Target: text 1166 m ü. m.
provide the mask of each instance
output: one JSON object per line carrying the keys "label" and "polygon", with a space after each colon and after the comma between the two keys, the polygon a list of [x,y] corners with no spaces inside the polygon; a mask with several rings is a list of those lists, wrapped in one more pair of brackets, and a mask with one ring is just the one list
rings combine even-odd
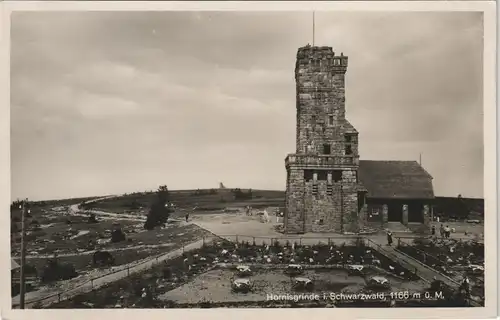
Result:
{"label": "text 1166 m \u00fc. m.", "polygon": [[444,297],[442,292],[441,291],[437,292],[427,292],[421,293],[419,292],[411,293],[407,291],[399,291],[395,292],[390,292],[389,295],[391,299],[399,300],[416,299],[443,299]]}

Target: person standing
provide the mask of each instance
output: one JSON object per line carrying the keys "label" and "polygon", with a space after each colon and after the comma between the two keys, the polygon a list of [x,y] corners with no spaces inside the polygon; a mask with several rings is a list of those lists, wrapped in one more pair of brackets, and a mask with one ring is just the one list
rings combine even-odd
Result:
{"label": "person standing", "polygon": [[435,236],[436,232],[436,229],[434,224],[431,229],[431,235],[434,236]]}
{"label": "person standing", "polygon": [[445,236],[445,229],[442,223],[440,226],[440,236],[443,237]]}
{"label": "person standing", "polygon": [[444,228],[445,238],[449,239],[447,238],[450,238],[451,228],[450,230],[449,226],[447,226]]}
{"label": "person standing", "polygon": [[468,299],[469,295],[470,297],[470,281],[467,275],[465,275],[460,286],[459,290],[463,290],[463,291]]}
{"label": "person standing", "polygon": [[388,229],[387,236],[388,246],[392,246],[393,239],[392,236],[392,232],[389,230]]}

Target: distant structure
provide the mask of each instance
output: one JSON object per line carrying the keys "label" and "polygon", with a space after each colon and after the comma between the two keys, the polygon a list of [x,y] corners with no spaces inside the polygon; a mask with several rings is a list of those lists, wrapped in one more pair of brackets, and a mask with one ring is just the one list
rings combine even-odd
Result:
{"label": "distant structure", "polygon": [[285,158],[285,166],[287,171],[284,227],[285,233],[328,232],[349,233],[357,233],[366,229],[380,229],[387,228],[425,232],[428,228],[430,207],[434,196],[431,176],[415,161],[360,161],[358,150],[358,131],[346,120],[345,97],[345,77],[349,58],[342,54],[336,55],[331,47],[320,47],[307,45],[298,49],[295,71],[296,87],[296,151]]}
{"label": "distant structure", "polygon": [[226,188],[222,182],[220,182],[219,187],[219,189],[226,189]]}

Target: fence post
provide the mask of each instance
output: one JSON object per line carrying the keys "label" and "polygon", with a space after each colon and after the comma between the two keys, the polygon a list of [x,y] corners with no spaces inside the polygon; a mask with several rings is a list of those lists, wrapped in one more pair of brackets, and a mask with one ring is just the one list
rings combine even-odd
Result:
{"label": "fence post", "polygon": [[203,246],[205,246],[205,236],[203,236],[202,240],[203,238]]}
{"label": "fence post", "polygon": [[182,245],[182,254],[186,253],[184,251],[184,245]]}
{"label": "fence post", "polygon": [[128,265],[127,270],[127,276],[130,276],[130,268]]}
{"label": "fence post", "polygon": [[61,293],[58,293],[58,302],[61,302]]}
{"label": "fence post", "polygon": [[235,236],[236,244],[238,244],[238,235]]}
{"label": "fence post", "polygon": [[328,237],[328,244],[330,247],[331,243],[331,239],[332,238]]}
{"label": "fence post", "polygon": [[253,237],[253,241],[252,245],[256,244],[255,241],[255,237]]}
{"label": "fence post", "polygon": [[302,245],[302,237],[299,237],[299,245]]}

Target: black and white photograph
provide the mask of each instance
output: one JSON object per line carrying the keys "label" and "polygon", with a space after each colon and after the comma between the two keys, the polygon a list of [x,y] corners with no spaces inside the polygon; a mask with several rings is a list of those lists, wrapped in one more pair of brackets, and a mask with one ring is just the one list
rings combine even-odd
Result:
{"label": "black and white photograph", "polygon": [[359,4],[353,9],[290,6],[284,2],[273,8],[262,3],[254,10],[233,3],[230,11],[205,2],[199,9],[138,8],[122,10],[118,1],[108,9],[90,5],[48,9],[12,10],[8,15],[8,86],[6,130],[10,180],[3,196],[10,205],[10,243],[4,258],[10,260],[10,279],[4,270],[4,285],[11,284],[10,309],[71,309],[77,314],[84,309],[153,309],[306,308],[397,309],[496,310],[496,129],[493,84],[495,46],[492,13],[495,7],[486,5],[459,10],[395,10]]}

